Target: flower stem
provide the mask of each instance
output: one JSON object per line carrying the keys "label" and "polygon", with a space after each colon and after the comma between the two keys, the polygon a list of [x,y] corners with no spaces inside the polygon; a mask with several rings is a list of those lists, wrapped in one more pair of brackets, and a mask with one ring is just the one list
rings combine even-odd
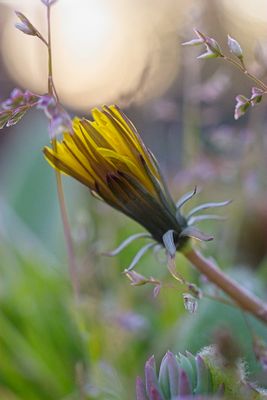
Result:
{"label": "flower stem", "polygon": [[261,88],[265,91],[267,90],[267,85],[259,79],[254,75],[249,72],[248,71],[246,68],[244,63],[241,64],[229,57],[224,55],[222,55],[222,58],[226,61],[230,63],[239,69],[247,76],[252,80]]}
{"label": "flower stem", "polygon": [[245,311],[249,312],[257,318],[266,323],[267,323],[267,304],[262,301],[236,282],[231,278],[229,277],[214,264],[214,262],[204,257],[200,252],[192,248],[184,253],[185,257],[204,275],[214,284],[227,294],[237,305]]}
{"label": "flower stem", "polygon": [[[68,218],[64,196],[61,174],[56,168],[55,170],[58,198],[65,239],[67,250],[68,256],[69,270],[74,296],[77,301],[79,294],[79,284],[77,270],[77,264],[76,266],[74,247]],[[48,36],[48,92],[51,96],[55,96],[57,101],[58,99],[53,80],[52,60],[51,41],[50,5],[47,5],[47,14]],[[56,139],[52,138],[52,146],[54,151],[57,152],[57,144]]]}

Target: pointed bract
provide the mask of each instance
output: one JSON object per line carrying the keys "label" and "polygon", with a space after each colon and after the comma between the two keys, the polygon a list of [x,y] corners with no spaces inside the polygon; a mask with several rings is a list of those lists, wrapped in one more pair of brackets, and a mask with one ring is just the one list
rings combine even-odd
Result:
{"label": "pointed bract", "polygon": [[149,233],[145,232],[141,233],[134,234],[130,236],[121,243],[117,248],[112,251],[104,253],[104,255],[110,256],[112,257],[117,255],[129,245],[134,241],[140,238],[151,238],[151,236]]}

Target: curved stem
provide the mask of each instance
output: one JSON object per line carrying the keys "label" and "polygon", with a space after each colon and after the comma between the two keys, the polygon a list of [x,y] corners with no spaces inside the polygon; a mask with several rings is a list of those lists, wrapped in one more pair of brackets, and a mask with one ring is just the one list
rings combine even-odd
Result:
{"label": "curved stem", "polygon": [[245,311],[249,312],[257,318],[266,323],[267,323],[267,304],[251,293],[231,278],[229,277],[222,271],[210,260],[205,258],[198,250],[191,249],[184,253],[185,257],[204,275],[213,283],[222,290],[241,308]]}
{"label": "curved stem", "polygon": [[[74,248],[68,217],[65,203],[63,187],[62,183],[61,174],[56,168],[55,170],[56,180],[57,186],[57,190],[61,216],[66,244],[68,255],[68,259],[70,276],[74,295],[77,301],[79,294],[79,284],[77,270],[77,265],[76,265]],[[48,36],[48,92],[50,96],[55,96],[57,101],[58,101],[57,95],[53,81],[52,59],[51,42],[51,35],[50,12],[50,4],[47,7],[47,14]],[[52,146],[54,151],[57,152],[57,144],[56,139],[52,138]]]}

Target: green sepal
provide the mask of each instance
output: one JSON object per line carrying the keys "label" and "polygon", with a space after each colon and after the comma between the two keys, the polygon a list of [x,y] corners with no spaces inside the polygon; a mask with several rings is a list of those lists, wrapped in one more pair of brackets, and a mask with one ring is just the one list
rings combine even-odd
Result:
{"label": "green sepal", "polygon": [[201,215],[195,216],[190,217],[187,221],[188,226],[191,226],[195,224],[196,223],[206,220],[214,220],[225,221],[226,219],[226,218],[222,216],[209,214],[210,215],[206,214],[205,215]]}
{"label": "green sepal", "polygon": [[125,271],[126,273],[130,271],[134,268],[141,258],[151,247],[155,246],[155,245],[154,241],[153,243],[149,243],[144,246],[137,252],[128,268]]}
{"label": "green sepal", "polygon": [[161,184],[159,180],[157,178],[151,171],[142,155],[140,155],[140,159],[143,166],[149,179],[150,179],[153,184],[157,194],[162,203],[167,210],[171,210],[171,207],[173,207],[173,202],[170,203],[169,199],[166,198],[164,189]]}
{"label": "green sepal", "polygon": [[171,229],[164,234],[162,238],[164,245],[168,253],[172,258],[175,256],[176,252],[176,247],[175,243],[174,238],[175,231]]}
{"label": "green sepal", "polygon": [[197,213],[206,209],[212,208],[225,206],[231,203],[233,201],[229,200],[226,200],[228,201],[219,202],[215,202],[205,203],[195,207],[188,213],[186,217],[187,219],[191,217],[193,215]]}
{"label": "green sepal", "polygon": [[209,235],[206,234],[195,227],[191,226],[186,228],[180,233],[179,237],[186,237],[193,238],[200,241],[209,241],[213,240],[213,237]]}
{"label": "green sepal", "polygon": [[141,233],[134,234],[130,236],[121,243],[117,248],[112,251],[104,253],[104,255],[114,257],[112,256],[116,256],[118,254],[130,244],[135,240],[141,238],[151,238],[151,236],[149,233],[145,232]]}
{"label": "green sepal", "polygon": [[184,204],[194,197],[197,192],[197,186],[195,186],[194,190],[189,192],[188,192],[182,196],[181,197],[176,203],[176,209],[179,210],[181,209]]}
{"label": "green sepal", "polygon": [[148,152],[150,156],[152,162],[154,166],[157,171],[163,186],[167,199],[173,208],[175,209],[175,205],[171,195],[169,191],[169,189],[165,179],[161,171],[160,167],[156,158],[152,152],[148,149]]}

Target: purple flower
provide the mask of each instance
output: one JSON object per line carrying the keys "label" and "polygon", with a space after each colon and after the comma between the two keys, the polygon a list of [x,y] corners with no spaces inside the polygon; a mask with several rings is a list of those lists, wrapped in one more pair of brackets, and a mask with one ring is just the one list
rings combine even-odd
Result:
{"label": "purple flower", "polygon": [[42,109],[47,117],[50,121],[49,132],[50,138],[54,138],[56,136],[66,132],[72,133],[72,122],[70,117],[64,109],[56,100],[53,96],[45,95],[40,97],[39,102],[38,100],[37,108]]}
{"label": "purple flower", "polygon": [[41,0],[44,5],[48,7],[49,6],[53,5],[57,0]]}
{"label": "purple flower", "polygon": [[252,106],[256,105],[258,103],[262,100],[262,95],[263,97],[264,92],[263,90],[257,87],[252,87],[252,94],[250,99],[251,103]]}
{"label": "purple flower", "polygon": [[9,127],[14,125],[21,120],[21,118],[25,115],[28,110],[36,105],[38,101],[40,96],[36,95],[31,92],[27,90],[24,92],[20,89],[16,88],[12,90],[12,91],[8,99],[2,102],[0,106],[0,130],[5,126]]}
{"label": "purple flower", "polygon": [[238,95],[237,97],[236,95],[236,102],[234,117],[236,121],[238,119],[245,114],[250,105],[250,99],[249,99],[242,95]]}

